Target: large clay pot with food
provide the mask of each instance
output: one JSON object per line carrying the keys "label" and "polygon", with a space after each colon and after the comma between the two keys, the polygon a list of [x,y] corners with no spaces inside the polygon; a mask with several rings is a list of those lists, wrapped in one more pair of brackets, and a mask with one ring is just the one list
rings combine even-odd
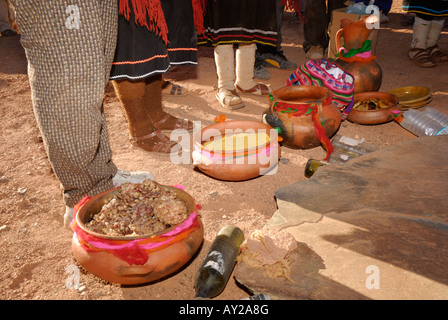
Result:
{"label": "large clay pot with food", "polygon": [[[366,18],[354,22],[347,19],[341,19],[341,27],[335,35],[335,42],[339,57],[334,62],[342,69],[354,76],[354,93],[378,91],[380,89],[382,81],[382,69],[376,61],[376,57],[371,52],[370,47],[370,43],[367,39],[371,31],[366,25]],[[344,46],[341,45],[341,37],[344,38]]]}
{"label": "large clay pot with food", "polygon": [[283,138],[282,144],[292,148],[305,149],[316,147],[322,144],[322,138],[319,138],[318,132],[329,138],[338,130],[341,122],[341,114],[339,109],[332,101],[332,97],[328,88],[319,86],[307,85],[301,85],[299,86],[287,86],[276,90],[272,93],[271,102],[269,109],[263,116],[265,122],[279,131],[279,135]]}
{"label": "large clay pot with food", "polygon": [[135,236],[108,236],[89,230],[86,224],[96,213],[118,193],[118,188],[100,194],[88,199],[82,204],[76,214],[75,219],[72,225],[74,232],[72,243],[72,249],[75,259],[89,272],[109,282],[127,285],[133,285],[147,283],[155,281],[174,273],[191,260],[201,245],[204,232],[202,223],[198,215],[198,209],[193,198],[185,191],[173,187],[163,186],[176,192],[178,198],[185,202],[188,210],[188,218],[181,223],[158,233]]}
{"label": "large clay pot with food", "polygon": [[[192,155],[195,166],[207,175],[220,180],[229,181],[242,181],[252,179],[262,175],[269,175],[275,173],[281,153],[277,131],[270,126],[259,121],[230,120],[216,123],[203,128],[194,134],[194,148]],[[219,149],[215,148],[211,149],[210,141],[224,141],[221,139],[231,139],[239,137],[244,140],[232,140],[230,144],[222,143],[223,147]],[[237,145],[242,141],[241,146]]]}

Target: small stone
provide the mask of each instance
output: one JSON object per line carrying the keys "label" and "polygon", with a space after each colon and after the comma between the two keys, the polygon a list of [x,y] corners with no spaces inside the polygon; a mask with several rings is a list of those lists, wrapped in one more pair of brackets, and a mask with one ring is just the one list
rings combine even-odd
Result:
{"label": "small stone", "polygon": [[279,161],[283,164],[288,164],[289,163],[289,159],[285,158],[280,158]]}
{"label": "small stone", "polygon": [[25,188],[19,188],[18,187],[17,192],[22,195],[26,193],[27,191],[27,189]]}
{"label": "small stone", "polygon": [[218,195],[218,192],[216,191],[212,191],[214,192],[210,192],[209,195],[213,197]]}

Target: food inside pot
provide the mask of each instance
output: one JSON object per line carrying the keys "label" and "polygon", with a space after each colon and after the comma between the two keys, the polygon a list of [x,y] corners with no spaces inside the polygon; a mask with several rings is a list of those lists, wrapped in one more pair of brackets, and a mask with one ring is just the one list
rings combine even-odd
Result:
{"label": "food inside pot", "polygon": [[364,100],[360,100],[356,101],[353,107],[354,109],[366,111],[367,110],[378,110],[386,108],[389,108],[392,104],[387,100],[380,99],[376,98],[372,98],[370,99]]}
{"label": "food inside pot", "polygon": [[242,150],[246,150],[255,148],[259,148],[266,145],[270,141],[270,137],[267,133],[263,132],[254,132],[250,133],[242,133],[226,135],[213,139],[215,140],[208,141],[203,144],[206,149],[212,151],[218,152],[222,152]]}
{"label": "food inside pot", "polygon": [[118,194],[102,207],[101,211],[94,215],[85,225],[91,231],[110,236],[131,236],[149,234],[159,232],[184,221],[188,216],[188,210],[185,202],[178,198],[176,192],[165,188],[153,180],[146,180],[139,184],[125,183],[120,188]]}

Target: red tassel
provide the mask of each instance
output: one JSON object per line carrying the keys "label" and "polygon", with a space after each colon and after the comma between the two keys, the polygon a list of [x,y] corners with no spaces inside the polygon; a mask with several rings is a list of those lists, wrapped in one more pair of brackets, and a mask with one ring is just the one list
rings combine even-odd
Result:
{"label": "red tassel", "polygon": [[199,35],[204,34],[205,30],[204,25],[204,16],[206,9],[206,1],[208,0],[192,0],[194,23],[196,30]]}
{"label": "red tassel", "polygon": [[317,108],[313,108],[312,114],[312,118],[314,123],[314,127],[319,140],[325,149],[326,151],[326,156],[324,160],[324,161],[328,161],[330,156],[334,150],[333,146],[330,140],[327,136],[325,130],[320,121]]}
{"label": "red tassel", "polygon": [[301,8],[302,4],[301,5],[301,0],[281,0],[281,5],[283,5],[284,6],[286,10],[295,11],[302,22],[303,23],[305,19],[304,18],[301,12]]}
{"label": "red tassel", "polygon": [[[144,26],[150,31],[155,32],[167,45],[168,41],[168,27],[167,27],[163,11],[161,5],[160,0],[120,0],[119,5],[119,13],[129,20],[130,16],[130,6],[129,1],[131,1],[132,6],[135,17],[135,21],[137,25]],[[147,18],[149,18],[149,26],[148,23]]]}

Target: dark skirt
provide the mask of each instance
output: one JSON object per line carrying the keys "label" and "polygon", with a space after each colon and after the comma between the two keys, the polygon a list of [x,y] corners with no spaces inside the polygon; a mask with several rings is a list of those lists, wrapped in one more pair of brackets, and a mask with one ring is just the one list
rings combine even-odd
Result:
{"label": "dark skirt", "polygon": [[277,43],[276,0],[208,0],[204,20],[205,34],[198,35],[198,45],[212,45],[246,43],[255,43],[274,46],[278,45]]}
{"label": "dark skirt", "polygon": [[168,29],[168,37],[169,43],[166,45],[162,39],[153,32],[149,31],[146,27],[137,25],[134,18],[133,10],[131,10],[129,22],[124,16],[119,15],[117,47],[111,73],[110,79],[114,80],[126,78],[133,80],[140,79],[167,72],[171,66],[188,65],[197,64],[197,33],[194,25],[192,4],[191,0],[162,0],[161,3]]}
{"label": "dark skirt", "polygon": [[404,0],[402,7],[404,11],[411,13],[417,13],[438,17],[436,16],[443,17],[448,16],[448,1],[434,0]]}

